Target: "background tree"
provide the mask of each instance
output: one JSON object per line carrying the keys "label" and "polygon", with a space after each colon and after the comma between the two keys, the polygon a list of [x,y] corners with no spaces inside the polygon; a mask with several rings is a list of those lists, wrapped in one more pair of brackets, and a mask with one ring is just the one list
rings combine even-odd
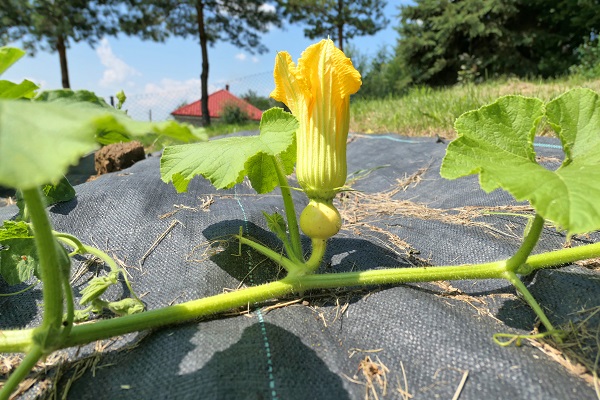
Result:
{"label": "background tree", "polygon": [[383,12],[388,1],[377,0],[278,0],[285,14],[293,22],[305,22],[308,27],[304,30],[305,36],[311,39],[331,37],[333,41],[338,41],[338,47],[343,50],[344,43],[356,36],[373,35],[386,27],[389,22]]}
{"label": "background tree", "polygon": [[282,26],[276,7],[262,0],[240,0],[236,1],[220,0],[129,0],[129,14],[122,19],[122,27],[125,33],[157,41],[165,40],[169,36],[196,37],[200,43],[202,60],[201,83],[201,97],[203,125],[210,125],[210,117],[208,107],[208,84],[209,68],[208,45],[213,45],[219,41],[225,41],[245,50],[252,54],[266,52],[267,48],[260,42],[260,34],[267,32],[270,28]]}
{"label": "background tree", "polygon": [[104,35],[115,35],[118,31],[118,14],[122,9],[117,1],[107,0],[84,1],[80,0],[1,0],[0,5],[0,43],[4,44],[15,41],[20,42],[29,53],[33,54],[38,50],[57,52],[59,56],[63,88],[70,88],[70,84],[66,51],[72,42],[86,42],[93,47]]}
{"label": "background tree", "polygon": [[550,77],[566,73],[569,67],[576,62],[575,50],[594,29],[600,27],[600,0],[417,0],[415,5],[401,7],[400,25],[397,29],[400,35],[394,61],[400,70],[407,71],[412,82],[419,84],[443,85],[456,83],[459,71],[468,71],[472,77],[514,74],[521,77],[533,76]]}

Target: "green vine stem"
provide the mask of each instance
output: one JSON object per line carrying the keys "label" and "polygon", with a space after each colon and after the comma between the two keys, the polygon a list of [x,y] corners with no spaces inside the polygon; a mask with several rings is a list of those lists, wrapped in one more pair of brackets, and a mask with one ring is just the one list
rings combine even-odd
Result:
{"label": "green vine stem", "polygon": [[507,262],[506,266],[508,271],[515,272],[520,266],[524,264],[539,240],[542,231],[544,226],[544,220],[537,212],[531,224],[524,234],[523,242],[517,251]]}
{"label": "green vine stem", "polygon": [[63,323],[63,329],[61,332],[61,336],[64,340],[64,338],[68,337],[73,326],[74,316],[75,311],[73,291],[70,282],[69,276],[65,275],[63,277],[63,288],[65,296],[66,306],[66,314]]}
{"label": "green vine stem", "polygon": [[[515,273],[510,271],[506,271],[504,276],[521,294],[523,298],[529,305],[533,310],[539,318],[542,323],[548,331],[555,331],[553,326],[545,314],[543,310],[533,296]],[[554,335],[556,340],[560,340],[559,334]]]}
{"label": "green vine stem", "polygon": [[121,273],[124,279],[124,281],[130,293],[136,300],[141,301],[135,293],[127,276],[127,272],[120,268],[110,256],[97,248],[85,245],[76,237],[62,232],[53,232],[56,238],[63,243],[75,249],[77,254],[90,254],[97,257],[109,266],[110,270],[116,272]]}
{"label": "green vine stem", "polygon": [[0,391],[0,400],[8,400],[10,396],[18,386],[23,379],[28,375],[38,361],[43,356],[44,352],[41,346],[35,344],[21,362],[17,368],[9,377]]}
{"label": "green vine stem", "polygon": [[288,256],[295,262],[304,262],[302,247],[295,208],[288,181],[286,177],[280,156],[274,156],[273,160],[278,179],[285,210],[288,228],[291,244],[291,248],[288,252]]}

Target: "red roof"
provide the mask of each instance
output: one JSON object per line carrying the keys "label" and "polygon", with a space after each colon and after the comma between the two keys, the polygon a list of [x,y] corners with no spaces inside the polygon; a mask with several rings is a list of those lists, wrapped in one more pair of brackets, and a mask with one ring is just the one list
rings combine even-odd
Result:
{"label": "red roof", "polygon": [[[222,116],[224,108],[228,105],[237,106],[248,115],[251,120],[260,120],[262,115],[262,111],[246,101],[235,96],[226,90],[220,90],[213,93],[208,96],[208,103],[209,113],[211,118],[218,118]],[[199,100],[179,108],[171,113],[171,115],[181,116],[202,117],[201,100]]]}

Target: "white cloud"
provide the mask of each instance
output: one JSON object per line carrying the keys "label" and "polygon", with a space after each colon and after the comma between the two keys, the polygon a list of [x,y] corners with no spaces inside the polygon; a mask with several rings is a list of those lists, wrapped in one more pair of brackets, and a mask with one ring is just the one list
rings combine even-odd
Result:
{"label": "white cloud", "polygon": [[252,58],[252,62],[256,63],[260,62],[259,61],[258,57],[254,56]]}
{"label": "white cloud", "polygon": [[274,13],[276,10],[275,6],[272,5],[267,3],[263,3],[259,8],[259,10],[268,13]]}
{"label": "white cloud", "polygon": [[245,53],[239,53],[235,55],[235,58],[239,60],[244,61],[247,57]]}
{"label": "white cloud", "polygon": [[105,87],[123,83],[132,77],[141,75],[136,69],[130,66],[114,54],[110,45],[107,39],[103,38],[100,42],[100,46],[96,49],[96,53],[100,60],[100,61],[106,68],[98,85]]}
{"label": "white cloud", "polygon": [[147,94],[169,92],[177,92],[188,91],[200,93],[200,79],[189,79],[184,81],[180,81],[168,78],[163,78],[158,84],[152,83],[145,84],[144,93]]}

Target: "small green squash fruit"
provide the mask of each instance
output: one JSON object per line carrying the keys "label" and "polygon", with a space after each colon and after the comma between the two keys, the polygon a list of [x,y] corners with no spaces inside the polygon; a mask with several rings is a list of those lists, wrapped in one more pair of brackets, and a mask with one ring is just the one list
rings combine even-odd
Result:
{"label": "small green squash fruit", "polygon": [[320,239],[325,240],[338,233],[341,227],[341,217],[338,211],[331,202],[321,202],[312,199],[302,212],[300,216],[300,227],[305,234],[312,239]]}

